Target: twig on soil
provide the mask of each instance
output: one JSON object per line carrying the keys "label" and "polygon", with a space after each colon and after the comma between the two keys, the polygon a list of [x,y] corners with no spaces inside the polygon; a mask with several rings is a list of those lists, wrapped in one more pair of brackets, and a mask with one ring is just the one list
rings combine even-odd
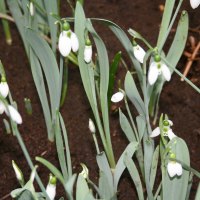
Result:
{"label": "twig on soil", "polygon": [[15,22],[14,19],[10,16],[6,14],[0,13],[0,17],[1,19],[5,19],[12,22]]}
{"label": "twig on soil", "polygon": [[5,195],[1,198],[0,199],[0,200],[4,200],[8,198],[9,196],[10,198],[10,193]]}
{"label": "twig on soil", "polygon": [[[193,53],[184,52],[184,56],[185,54],[188,58],[188,61],[185,68],[183,73],[184,77],[186,77],[192,65],[194,60],[195,60],[197,55],[200,48],[200,40],[196,46],[195,47],[195,43],[194,38],[192,39],[190,39],[190,41]],[[184,81],[183,77],[182,79],[181,77],[181,81]]]}

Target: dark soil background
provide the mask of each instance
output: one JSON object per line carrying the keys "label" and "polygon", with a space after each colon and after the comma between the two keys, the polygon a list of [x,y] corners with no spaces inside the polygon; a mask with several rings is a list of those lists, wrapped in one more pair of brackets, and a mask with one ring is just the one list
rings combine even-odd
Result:
{"label": "dark soil background", "polygon": [[[17,30],[14,24],[11,25],[12,30],[13,42],[12,46],[8,46],[5,41],[1,25],[0,28],[0,58],[6,69],[7,78],[13,98],[18,104],[19,110],[23,118],[23,124],[19,126],[20,131],[29,152],[33,160],[35,156],[42,155],[48,160],[57,165],[57,158],[54,144],[47,141],[47,134],[39,99],[33,81],[27,58],[25,54],[21,40]],[[65,104],[62,109],[62,113],[65,121],[68,133],[74,173],[81,172],[80,163],[83,162],[88,166],[91,180],[97,181],[98,171],[95,159],[95,150],[93,140],[88,128],[88,118],[92,116],[90,108],[82,86],[78,68],[70,65],[69,74],[69,82],[68,95]],[[174,130],[177,135],[185,140],[189,147],[191,159],[191,166],[200,171],[200,122],[199,124],[200,116],[199,112],[200,108],[200,95],[184,82],[180,82],[180,77],[174,74],[171,81],[165,85],[160,102],[160,112],[168,114],[170,118],[174,123]],[[155,0],[136,0],[132,1],[122,0],[85,0],[85,12],[88,17],[98,17],[108,19],[115,22],[125,30],[132,28],[140,32],[152,45],[156,45],[156,41],[162,14],[158,6],[165,1]],[[12,168],[11,160],[15,160],[24,174],[27,181],[31,172],[16,139],[13,135],[7,135],[1,119],[0,121],[0,200],[12,198],[6,195],[19,186]],[[111,116],[111,131],[116,159],[120,156],[127,144],[127,141],[120,129],[117,114]],[[96,25],[97,32],[102,36],[109,51],[110,61],[116,52],[122,49],[120,44],[110,31],[104,28],[100,25]],[[125,175],[120,184],[119,191],[119,200],[137,199],[133,185],[125,172]],[[193,10],[190,8],[189,1],[185,1],[183,8],[188,10],[190,18],[190,28],[194,28],[200,25],[200,8]],[[188,77],[200,88],[200,61],[196,61],[193,65]],[[24,101],[25,96],[31,99],[33,110],[33,114],[30,116],[25,112]],[[49,171],[40,165],[38,171],[45,184],[47,184]],[[67,1],[63,1],[62,17],[71,15]],[[182,57],[177,68],[182,72],[186,63],[186,58]],[[195,178],[190,199],[194,199],[196,188],[199,180]],[[124,67],[120,66],[117,77],[123,80],[125,73]],[[192,35],[199,41],[200,37],[199,33],[188,32]],[[57,199],[63,194],[60,188],[57,194]]]}

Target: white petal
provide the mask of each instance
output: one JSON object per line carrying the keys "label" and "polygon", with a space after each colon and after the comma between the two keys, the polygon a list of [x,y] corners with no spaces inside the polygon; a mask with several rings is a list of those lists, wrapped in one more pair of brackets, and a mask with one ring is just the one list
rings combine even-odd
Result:
{"label": "white petal", "polygon": [[154,129],[151,134],[150,137],[155,137],[159,135],[160,135],[160,128],[158,127]]}
{"label": "white petal", "polygon": [[170,120],[168,120],[170,126],[173,126],[173,122]]}
{"label": "white petal", "polygon": [[30,2],[29,9],[30,15],[33,16],[34,16],[34,7],[32,2]]}
{"label": "white petal", "polygon": [[60,34],[58,44],[58,48],[62,56],[64,57],[68,56],[71,51],[72,45],[71,39],[67,36],[67,31],[62,31]]}
{"label": "white petal", "polygon": [[169,138],[171,140],[176,137],[177,137],[173,132],[171,128],[170,131],[169,129],[167,133]]}
{"label": "white petal", "polygon": [[88,126],[91,133],[95,133],[96,131],[95,126],[92,120],[90,118],[89,121],[89,126]]}
{"label": "white petal", "polygon": [[13,106],[9,105],[8,106],[8,112],[6,109],[5,111],[7,115],[11,117],[12,120],[18,124],[22,124],[22,119],[20,114],[19,113]]}
{"label": "white petal", "polygon": [[149,84],[152,85],[155,83],[158,77],[159,71],[157,67],[157,63],[156,62],[152,62],[149,69],[148,78]]}
{"label": "white petal", "polygon": [[181,176],[183,172],[182,165],[179,163],[177,161],[175,165],[177,166],[175,166],[176,172],[177,175],[180,176]]}
{"label": "white petal", "polygon": [[118,92],[116,93],[111,97],[111,101],[115,103],[119,102],[124,98],[124,94],[122,92]]}
{"label": "white petal", "polygon": [[23,181],[23,175],[21,171],[14,161],[12,159],[12,165],[15,172],[15,174],[17,178],[19,181]]}
{"label": "white petal", "polygon": [[6,108],[3,102],[1,100],[0,102],[0,114],[4,114],[3,113],[6,109]]}
{"label": "white petal", "polygon": [[1,82],[0,85],[0,93],[5,99],[8,95],[9,91],[9,87],[7,83],[8,82]]}
{"label": "white petal", "polygon": [[142,63],[143,63],[144,58],[146,53],[143,49],[143,48],[138,45],[137,46],[133,46],[133,51],[134,55],[139,62]]}
{"label": "white petal", "polygon": [[200,4],[200,0],[190,0],[191,7],[194,9],[198,7]]}
{"label": "white petal", "polygon": [[163,63],[161,65],[161,70],[164,77],[167,81],[170,81],[171,77],[171,73],[168,67]]}
{"label": "white petal", "polygon": [[167,166],[167,170],[170,177],[174,177],[176,174],[176,163],[174,162],[170,162],[172,161],[168,162]]}
{"label": "white petal", "polygon": [[56,195],[56,185],[52,184],[49,183],[46,188],[46,192],[48,195],[50,199],[50,200],[54,200],[54,199]]}
{"label": "white petal", "polygon": [[84,59],[86,63],[90,63],[92,58],[92,46],[91,45],[89,46],[85,46],[84,53]]}
{"label": "white petal", "polygon": [[75,33],[73,32],[71,32],[71,43],[73,52],[77,52],[79,48],[79,42],[77,37]]}

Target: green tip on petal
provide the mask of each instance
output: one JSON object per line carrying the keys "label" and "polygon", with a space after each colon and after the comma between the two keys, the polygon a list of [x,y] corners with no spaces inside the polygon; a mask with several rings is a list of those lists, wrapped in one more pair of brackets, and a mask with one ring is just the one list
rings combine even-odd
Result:
{"label": "green tip on petal", "polygon": [[7,82],[6,79],[6,77],[2,75],[1,80],[1,82]]}
{"label": "green tip on petal", "polygon": [[161,60],[161,59],[160,55],[156,54],[154,57],[154,61],[156,62],[160,62]]}
{"label": "green tip on petal", "polygon": [[138,45],[134,38],[133,39],[132,44],[133,46],[137,46]]}
{"label": "green tip on petal", "polygon": [[170,156],[171,159],[175,159],[176,157],[177,156],[173,153],[171,153]]}
{"label": "green tip on petal", "polygon": [[49,183],[53,185],[56,185],[57,179],[56,177],[51,174],[50,173]]}
{"label": "green tip on petal", "polygon": [[66,31],[70,30],[70,24],[68,22],[64,22],[62,26],[62,28],[65,32]]}
{"label": "green tip on petal", "polygon": [[164,120],[163,123],[164,126],[169,126],[169,124],[168,120]]}

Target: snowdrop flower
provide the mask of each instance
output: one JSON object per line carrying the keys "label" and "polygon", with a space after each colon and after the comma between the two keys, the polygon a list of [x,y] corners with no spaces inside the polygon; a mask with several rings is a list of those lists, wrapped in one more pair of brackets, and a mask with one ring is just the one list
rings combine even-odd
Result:
{"label": "snowdrop flower", "polygon": [[34,6],[32,2],[30,2],[29,7],[29,11],[31,16],[34,16]]}
{"label": "snowdrop flower", "polygon": [[2,78],[2,80],[0,84],[0,94],[5,98],[8,96],[9,92],[9,87],[5,78]]}
{"label": "snowdrop flower", "polygon": [[86,165],[82,163],[81,164],[81,165],[83,169],[81,173],[79,174],[81,175],[86,179],[87,179],[89,175],[89,171]]}
{"label": "snowdrop flower", "polygon": [[92,59],[92,47],[91,42],[88,38],[85,45],[84,54],[84,59],[86,63],[90,63]]}
{"label": "snowdrop flower", "polygon": [[46,192],[48,195],[50,199],[50,200],[54,200],[54,199],[56,195],[56,181],[57,183],[56,177],[50,174],[49,181],[49,182],[46,188]]}
{"label": "snowdrop flower", "polygon": [[118,92],[114,94],[113,94],[111,98],[111,100],[113,103],[117,103],[121,101],[124,97],[124,93],[122,92]]}
{"label": "snowdrop flower", "polygon": [[22,118],[18,111],[12,106],[10,105],[9,104],[6,110],[5,108],[5,111],[7,115],[8,116],[15,122],[18,124],[22,124]]}
{"label": "snowdrop flower", "polygon": [[[175,161],[169,161],[167,165],[167,170],[170,177],[172,178],[177,175],[177,176],[181,176],[183,172],[182,165],[179,163]],[[176,155],[172,153],[171,155],[170,153],[170,158],[171,158],[175,159],[176,157]]]}
{"label": "snowdrop flower", "polygon": [[[175,136],[176,138],[176,135],[175,135],[170,127],[174,124],[173,123],[171,120],[164,120],[163,123],[163,129],[162,131],[164,136],[168,136],[171,141]],[[161,134],[161,132],[160,127],[158,127],[154,129],[151,134],[150,137],[152,137],[152,138],[157,136]]]}
{"label": "snowdrop flower", "polygon": [[171,77],[171,73],[169,69],[166,64],[162,62],[160,56],[158,55],[157,54],[154,58],[154,60],[150,65],[148,76],[148,80],[150,85],[153,85],[156,81],[158,77],[158,76],[162,74],[167,81],[170,81]]}
{"label": "snowdrop flower", "polygon": [[200,0],[190,0],[191,7],[194,9],[198,7],[200,4]]}
{"label": "snowdrop flower", "polygon": [[63,30],[60,34],[58,42],[58,48],[60,52],[63,57],[67,57],[71,51],[72,50],[73,52],[77,52],[79,48],[79,44],[78,39],[75,33],[71,31],[69,24],[70,23],[65,22],[63,25]]}
{"label": "snowdrop flower", "polygon": [[6,108],[3,102],[1,100],[0,103],[0,114],[3,114],[6,109]]}
{"label": "snowdrop flower", "polygon": [[89,120],[89,126],[88,126],[91,133],[95,133],[96,131],[96,129],[94,124],[92,120],[90,118]]}
{"label": "snowdrop flower", "polygon": [[143,48],[138,45],[134,40],[133,43],[133,52],[136,59],[141,63],[143,63],[144,58],[146,53],[143,49]]}

